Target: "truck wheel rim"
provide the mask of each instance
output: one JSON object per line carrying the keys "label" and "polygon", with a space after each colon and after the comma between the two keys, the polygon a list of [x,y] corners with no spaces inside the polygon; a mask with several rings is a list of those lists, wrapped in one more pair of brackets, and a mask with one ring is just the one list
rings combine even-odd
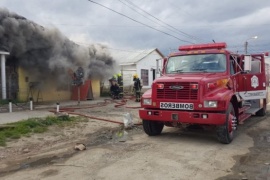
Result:
{"label": "truck wheel rim", "polygon": [[234,116],[233,111],[231,111],[228,118],[229,118],[228,123],[228,131],[231,135],[233,132],[233,118]]}

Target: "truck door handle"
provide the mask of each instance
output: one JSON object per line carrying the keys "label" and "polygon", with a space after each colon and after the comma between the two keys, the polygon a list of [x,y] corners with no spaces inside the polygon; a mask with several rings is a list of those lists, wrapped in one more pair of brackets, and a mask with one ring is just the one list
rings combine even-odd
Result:
{"label": "truck door handle", "polygon": [[245,95],[247,92],[247,84],[246,79],[247,79],[244,75],[243,80],[244,78],[244,83]]}

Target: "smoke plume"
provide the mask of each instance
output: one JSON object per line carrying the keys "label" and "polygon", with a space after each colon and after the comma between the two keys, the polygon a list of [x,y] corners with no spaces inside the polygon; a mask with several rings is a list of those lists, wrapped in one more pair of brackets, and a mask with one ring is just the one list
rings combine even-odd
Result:
{"label": "smoke plume", "polygon": [[98,44],[94,44],[88,47],[82,47],[74,43],[60,33],[60,31],[56,29],[47,29],[14,13],[10,12],[6,9],[0,8],[0,50],[5,50],[10,52],[10,56],[8,58],[7,63],[16,64],[22,67],[41,80],[52,79],[57,81],[57,83],[65,82],[66,84],[68,76],[68,70],[70,69],[74,71],[79,67],[83,67],[85,74],[85,78],[97,78],[102,79],[110,77],[113,73],[115,68],[115,62],[107,51],[106,47]]}

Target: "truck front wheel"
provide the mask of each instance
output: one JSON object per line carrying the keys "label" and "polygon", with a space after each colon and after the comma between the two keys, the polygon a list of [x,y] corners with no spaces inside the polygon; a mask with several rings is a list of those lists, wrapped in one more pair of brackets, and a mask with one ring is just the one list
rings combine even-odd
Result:
{"label": "truck front wheel", "polygon": [[143,127],[146,134],[150,136],[153,136],[161,134],[162,130],[163,130],[164,124],[163,122],[155,121],[143,120]]}
{"label": "truck front wheel", "polygon": [[217,136],[219,141],[224,144],[229,144],[233,139],[235,130],[236,130],[237,125],[237,121],[235,115],[234,107],[233,107],[232,103],[230,103],[228,108],[226,112],[226,119],[225,124],[217,127]]}

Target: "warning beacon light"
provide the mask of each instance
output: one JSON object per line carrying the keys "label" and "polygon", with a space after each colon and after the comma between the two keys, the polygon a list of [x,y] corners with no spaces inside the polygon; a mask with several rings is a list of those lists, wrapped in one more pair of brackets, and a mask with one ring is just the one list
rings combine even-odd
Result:
{"label": "warning beacon light", "polygon": [[223,49],[227,47],[227,44],[224,42],[220,42],[222,43],[213,43],[203,44],[187,45],[181,46],[179,47],[179,51],[183,51],[198,50],[213,49]]}

